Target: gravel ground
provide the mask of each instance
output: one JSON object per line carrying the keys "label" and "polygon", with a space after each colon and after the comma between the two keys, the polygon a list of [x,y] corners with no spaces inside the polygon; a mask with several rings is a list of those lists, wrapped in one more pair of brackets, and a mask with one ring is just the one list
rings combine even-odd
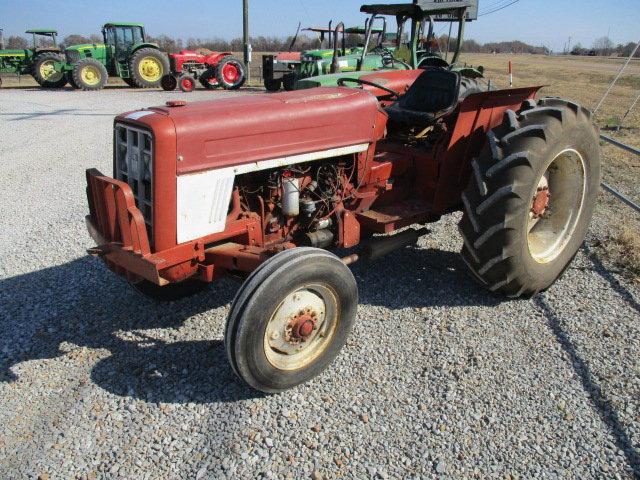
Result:
{"label": "gravel ground", "polygon": [[562,279],[548,291],[530,300],[504,301],[489,294],[469,280],[457,255],[461,242],[456,229],[457,215],[444,218],[418,244],[373,263],[354,266],[362,297],[355,329],[346,347],[328,371],[310,383],[277,396],[260,395],[238,383],[226,362],[222,340],[224,320],[237,285],[225,280],[195,298],[161,306],[139,296],[83,251],[93,245],[85,231],[84,169],[91,166],[111,171],[111,117],[122,111],[163,102],[169,98],[202,99],[224,96],[224,92],[167,93],[155,91],[50,92],[27,88],[0,91],[1,158],[0,231],[0,478],[377,478],[640,478],[640,288],[607,266],[591,246],[606,233],[619,205],[601,203],[588,241]]}

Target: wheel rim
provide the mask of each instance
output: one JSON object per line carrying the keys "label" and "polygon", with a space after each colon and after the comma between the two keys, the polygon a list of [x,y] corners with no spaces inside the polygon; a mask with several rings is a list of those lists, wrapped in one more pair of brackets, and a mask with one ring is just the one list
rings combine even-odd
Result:
{"label": "wheel rim", "polygon": [[585,164],[582,155],[574,149],[565,149],[554,157],[537,183],[528,214],[527,229],[528,248],[533,259],[538,263],[544,264],[552,261],[559,256],[571,239],[581,214],[584,203],[586,188]]}
{"label": "wheel rim", "polygon": [[152,82],[158,81],[163,75],[163,67],[160,61],[153,57],[144,57],[139,63],[138,68],[139,74],[145,81]]}
{"label": "wheel rim", "polygon": [[223,66],[222,73],[223,77],[227,83],[235,83],[239,79],[240,75],[238,67],[232,63],[228,63]]}
{"label": "wheel rim", "polygon": [[183,79],[182,81],[182,85],[184,89],[190,90],[193,88],[194,84],[192,80],[190,79]]}
{"label": "wheel rim", "polygon": [[62,72],[56,72],[53,60],[46,60],[40,64],[39,71],[41,78],[48,81],[56,81],[62,77]]}
{"label": "wheel rim", "polygon": [[337,327],[339,311],[336,296],[333,291],[324,285],[312,284],[298,289],[287,295],[274,311],[266,327],[264,334],[264,351],[268,362],[276,368],[283,370],[296,370],[309,364],[319,357],[331,343]]}
{"label": "wheel rim", "polygon": [[89,65],[82,68],[81,73],[81,78],[84,83],[88,85],[94,86],[99,84],[101,80],[101,74],[99,70],[95,66]]}

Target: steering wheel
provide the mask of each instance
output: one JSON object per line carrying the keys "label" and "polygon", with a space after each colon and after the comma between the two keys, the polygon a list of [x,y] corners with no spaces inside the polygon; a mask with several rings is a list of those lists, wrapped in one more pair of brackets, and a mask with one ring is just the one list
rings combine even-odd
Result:
{"label": "steering wheel", "polygon": [[380,55],[382,62],[383,66],[393,65],[394,61],[393,55],[391,51],[385,47],[378,45],[372,51],[372,53]]}
{"label": "steering wheel", "polygon": [[351,78],[345,77],[337,80],[337,86],[347,86],[346,83],[355,83],[361,85],[366,85],[374,87],[382,90],[388,93],[397,99],[400,97],[400,93],[396,91],[384,86],[370,81],[357,78]]}

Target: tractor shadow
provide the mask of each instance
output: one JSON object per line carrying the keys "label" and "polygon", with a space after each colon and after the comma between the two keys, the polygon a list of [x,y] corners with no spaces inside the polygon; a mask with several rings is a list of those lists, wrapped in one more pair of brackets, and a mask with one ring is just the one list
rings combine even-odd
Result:
{"label": "tractor shadow", "polygon": [[359,262],[354,265],[352,270],[358,282],[360,299],[358,303],[385,307],[390,309],[434,307],[479,306],[495,306],[507,300],[482,288],[469,276],[468,271],[458,253],[431,248],[422,248],[411,246],[396,251],[376,260]]}
{"label": "tractor shadow", "polygon": [[[117,395],[137,398],[147,401],[176,403],[197,402],[224,402],[257,396],[256,392],[244,386],[235,376],[228,365],[222,340],[158,340],[155,329],[179,329],[191,316],[229,305],[238,286],[230,281],[221,281],[199,295],[175,302],[159,303],[141,296],[122,280],[117,278],[95,259],[89,257],[78,259],[62,265],[0,280],[0,302],[3,306],[0,321],[0,382],[11,382],[19,379],[19,364],[32,360],[54,359],[67,355],[79,362],[92,364],[91,380],[100,387]],[[88,349],[108,350],[103,352]],[[164,339],[173,335],[163,335]]]}
{"label": "tractor shadow", "polygon": [[[593,374],[589,366],[590,362],[581,357],[569,333],[563,327],[563,322],[546,300],[542,294],[533,298],[534,305],[541,310],[547,320],[547,324],[562,349],[566,353],[568,361],[574,371],[590,401],[592,407],[608,430],[616,445],[623,453],[629,466],[632,470],[630,478],[640,479],[640,453],[634,446],[633,440],[629,435],[622,422],[619,413],[612,405],[611,398],[599,384]],[[599,269],[599,261],[595,261],[594,266],[597,272]]]}
{"label": "tractor shadow", "polygon": [[[0,382],[12,382],[19,378],[19,365],[30,360],[54,359],[67,355],[79,362],[89,362],[92,382],[111,393],[152,402],[183,403],[228,402],[261,395],[238,380],[228,364],[223,343],[220,339],[181,340],[189,337],[188,330],[178,331],[188,320],[210,325],[215,337],[220,338],[228,307],[239,285],[229,280],[220,281],[202,293],[176,302],[160,303],[143,297],[109,271],[97,260],[87,257],[56,266],[0,280],[0,303],[3,307],[0,319]],[[406,248],[379,260],[355,265],[354,272],[359,284],[361,304],[383,305],[391,309],[449,305],[494,304],[500,301],[475,285],[463,272],[464,268],[456,253],[418,248]],[[166,330],[160,336],[156,329]]]}

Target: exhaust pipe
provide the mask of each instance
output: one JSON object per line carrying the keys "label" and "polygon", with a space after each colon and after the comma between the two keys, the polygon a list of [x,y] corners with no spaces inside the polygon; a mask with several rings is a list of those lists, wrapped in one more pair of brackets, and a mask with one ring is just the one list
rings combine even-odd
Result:
{"label": "exhaust pipe", "polygon": [[391,236],[378,239],[373,241],[364,247],[359,254],[353,254],[346,257],[342,258],[343,263],[349,265],[354,263],[363,258],[373,260],[383,256],[393,251],[418,242],[419,237],[427,234],[431,231],[425,227],[420,229],[409,229]]}
{"label": "exhaust pipe", "polygon": [[374,260],[400,248],[416,243],[420,236],[429,233],[429,229],[423,228],[418,230],[414,229],[409,229],[400,233],[373,241],[363,249],[363,256],[371,260]]}

